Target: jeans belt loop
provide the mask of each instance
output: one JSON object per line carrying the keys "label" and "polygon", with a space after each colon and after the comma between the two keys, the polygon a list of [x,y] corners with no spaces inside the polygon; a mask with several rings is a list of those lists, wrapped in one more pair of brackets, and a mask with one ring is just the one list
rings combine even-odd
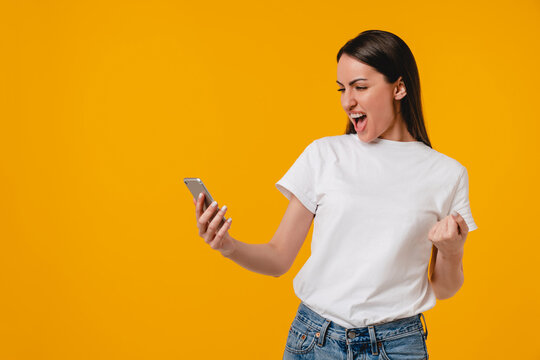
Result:
{"label": "jeans belt loop", "polygon": [[371,345],[372,355],[378,355],[378,346],[376,337],[373,325],[369,325],[368,328],[369,333],[370,337],[370,341]]}
{"label": "jeans belt loop", "polygon": [[318,346],[322,347],[324,344],[324,340],[326,335],[327,329],[331,321],[327,319],[325,319],[325,322],[322,327],[320,331],[317,343]]}

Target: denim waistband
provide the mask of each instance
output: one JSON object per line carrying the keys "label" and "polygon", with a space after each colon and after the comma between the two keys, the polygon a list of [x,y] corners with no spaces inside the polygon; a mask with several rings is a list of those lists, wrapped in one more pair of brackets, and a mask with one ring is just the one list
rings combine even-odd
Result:
{"label": "denim waistband", "polygon": [[356,328],[346,328],[320,315],[301,302],[295,318],[302,322],[307,326],[320,333],[321,338],[328,337],[338,340],[345,341],[348,343],[356,343],[380,341],[393,339],[405,336],[412,332],[420,331],[427,340],[427,324],[425,333],[420,317],[424,317],[422,313],[388,322]]}

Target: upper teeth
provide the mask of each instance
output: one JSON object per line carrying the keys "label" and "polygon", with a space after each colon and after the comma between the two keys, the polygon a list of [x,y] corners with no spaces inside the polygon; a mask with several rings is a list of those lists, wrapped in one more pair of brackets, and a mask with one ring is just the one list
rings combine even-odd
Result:
{"label": "upper teeth", "polygon": [[353,113],[350,114],[351,118],[357,118],[362,116],[365,114],[361,114],[357,113],[359,114]]}

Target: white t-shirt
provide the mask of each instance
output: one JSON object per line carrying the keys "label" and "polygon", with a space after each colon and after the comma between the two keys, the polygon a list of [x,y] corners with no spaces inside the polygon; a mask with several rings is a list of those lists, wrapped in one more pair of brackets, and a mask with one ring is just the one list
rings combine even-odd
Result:
{"label": "white t-shirt", "polygon": [[470,210],[468,187],[468,171],[459,162],[433,149],[421,142],[402,142],[377,138],[370,143],[362,142],[356,134],[322,137],[309,144],[287,172],[275,185],[290,200],[292,192],[310,212],[315,214],[310,257],[295,277],[293,283],[295,294],[309,307],[321,315],[347,328],[361,327],[415,315],[436,306],[436,299],[428,279],[428,271],[432,245],[428,238],[428,233],[432,226],[455,210],[465,219],[470,232],[477,229]]}

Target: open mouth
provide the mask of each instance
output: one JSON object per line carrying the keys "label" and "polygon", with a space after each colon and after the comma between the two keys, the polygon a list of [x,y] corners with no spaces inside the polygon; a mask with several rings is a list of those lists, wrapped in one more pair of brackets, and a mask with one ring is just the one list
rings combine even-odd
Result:
{"label": "open mouth", "polygon": [[362,131],[365,129],[367,121],[367,115],[363,114],[361,116],[357,117],[351,117],[354,122],[355,126],[355,129],[357,133]]}
{"label": "open mouth", "polygon": [[354,119],[355,122],[358,127],[358,122],[363,123],[367,116],[368,115],[363,114],[359,117]]}

